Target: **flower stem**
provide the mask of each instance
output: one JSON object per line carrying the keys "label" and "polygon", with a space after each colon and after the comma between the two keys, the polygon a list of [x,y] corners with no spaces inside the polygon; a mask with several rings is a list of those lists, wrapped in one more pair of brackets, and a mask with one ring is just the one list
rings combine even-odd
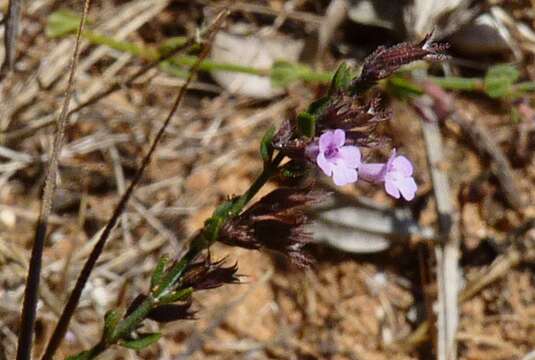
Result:
{"label": "flower stem", "polygon": [[242,195],[236,203],[231,211],[233,215],[237,215],[243,208],[258,192],[263,186],[271,177],[277,169],[284,157],[283,153],[278,153],[269,165],[265,167],[262,173],[258,177],[251,185],[249,189]]}
{"label": "flower stem", "polygon": [[[121,52],[127,53],[148,61],[156,61],[164,57],[165,53],[182,46],[188,39],[180,36],[168,39],[162,46],[156,47],[143,46],[129,41],[118,40],[106,35],[90,30],[86,30],[82,33],[82,37],[94,45],[102,45]],[[229,63],[223,63],[210,60],[203,60],[199,66],[199,70],[207,72],[229,72],[268,77],[272,75],[272,68],[258,68],[244,65]],[[182,68],[186,68],[197,62],[197,57],[190,55],[180,55],[164,61],[160,64],[160,69],[165,72],[178,77],[186,77],[188,73]],[[306,67],[306,71],[302,71],[296,72],[298,79],[309,82],[326,83],[330,81],[332,74],[328,72],[318,72],[310,68]]]}
{"label": "flower stem", "polygon": [[[92,348],[69,358],[71,360],[90,360],[95,358],[111,346],[118,343],[123,339],[129,336],[145,319],[151,311],[160,304],[161,299],[170,293],[175,290],[177,283],[187,267],[202,251],[212,245],[213,241],[218,237],[212,233],[218,233],[221,227],[230,217],[238,215],[248,203],[269,180],[275,173],[284,158],[284,154],[278,153],[272,161],[264,168],[262,172],[251,185],[247,191],[234,203],[231,209],[224,218],[219,218],[216,227],[205,226],[200,233],[193,238],[191,242],[190,248],[186,254],[163,274],[162,279],[150,292],[143,301],[128,315],[125,318],[118,322],[111,334],[108,338],[104,338]],[[217,216],[213,215],[207,222],[207,224]],[[206,234],[209,228],[210,233]]]}

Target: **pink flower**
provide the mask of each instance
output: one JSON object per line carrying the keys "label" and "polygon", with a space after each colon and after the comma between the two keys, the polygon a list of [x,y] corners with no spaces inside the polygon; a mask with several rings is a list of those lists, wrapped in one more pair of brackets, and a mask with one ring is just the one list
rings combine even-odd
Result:
{"label": "pink flower", "polygon": [[344,146],[346,138],[344,131],[340,129],[326,131],[319,137],[319,147],[316,161],[321,170],[328,176],[332,176],[333,180],[336,185],[340,186],[356,182],[358,178],[357,170],[361,164],[361,154],[358,147],[349,145]]}
{"label": "pink flower", "polygon": [[397,199],[401,196],[408,201],[412,200],[415,196],[417,185],[413,177],[413,167],[411,162],[406,157],[396,155],[396,151],[393,150],[392,154],[386,164],[380,163],[362,163],[359,169],[360,176],[365,180],[376,183],[384,182],[386,192],[393,197]]}

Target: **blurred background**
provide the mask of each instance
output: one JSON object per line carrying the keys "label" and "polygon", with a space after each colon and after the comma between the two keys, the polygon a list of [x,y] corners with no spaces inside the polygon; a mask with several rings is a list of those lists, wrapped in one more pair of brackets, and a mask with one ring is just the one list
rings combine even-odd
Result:
{"label": "blurred background", "polygon": [[[533,107],[535,35],[535,1],[391,0],[190,1],[168,0],[93,0],[83,41],[64,149],[60,157],[60,175],[45,249],[36,332],[36,351],[41,352],[87,255],[155,135],[199,50],[194,47],[148,70],[145,66],[166,49],[199,37],[220,10],[229,5],[231,12],[190,90],[93,273],[58,357],[84,349],[98,341],[105,312],[114,306],[126,306],[136,294],[146,291],[150,274],[161,254],[176,255],[224,197],[243,192],[262,167],[258,154],[258,141],[268,128],[294,116],[325,91],[335,69],[343,61],[358,69],[365,57],[378,47],[420,41],[431,32],[436,40],[450,43],[447,62],[414,62],[377,86],[384,105],[394,116],[381,130],[395,140],[390,144],[414,162],[419,189],[414,202],[392,201],[380,188],[363,184],[334,189],[327,181],[323,186],[334,194],[329,204],[315,210],[314,243],[307,247],[317,260],[313,269],[297,270],[284,257],[215,245],[212,256],[238,262],[244,283],[201,293],[194,302],[197,319],[166,324],[147,323],[148,330],[162,327],[162,340],[138,354],[118,347],[104,354],[101,359],[427,359],[436,358],[436,299],[441,297],[437,278],[451,271],[460,298],[456,337],[459,359],[535,359],[535,321],[533,201],[535,197],[535,111]],[[23,3],[13,72],[3,75],[0,90],[0,359],[13,359],[30,250],[56,118],[66,87],[68,68],[82,5],[80,1],[32,0]],[[429,99],[422,84],[435,84],[434,103],[447,102],[447,110],[438,115],[440,144],[426,142],[425,121],[415,107]],[[453,226],[444,237],[433,190],[446,195]],[[449,245],[460,252],[459,264],[443,267],[439,259]],[[428,166],[429,152],[438,147],[442,158],[437,171]],[[446,188],[434,186],[433,170],[447,180]],[[0,13],[5,24],[8,1],[0,0]],[[92,99],[113,88],[93,104]],[[7,58],[2,47],[0,59]]]}

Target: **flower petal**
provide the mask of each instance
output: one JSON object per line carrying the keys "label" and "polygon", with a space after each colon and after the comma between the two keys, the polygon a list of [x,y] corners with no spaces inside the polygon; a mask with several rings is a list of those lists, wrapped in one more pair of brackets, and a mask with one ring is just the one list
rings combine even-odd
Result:
{"label": "flower petal", "polygon": [[333,171],[334,163],[326,159],[323,152],[320,152],[317,157],[316,160],[317,163],[320,168],[327,176],[331,176]]}
{"label": "flower petal", "polygon": [[411,162],[404,156],[396,156],[396,157],[392,162],[392,167],[394,171],[401,172],[404,176],[408,177],[412,176],[413,172],[413,167]]}
{"label": "flower petal", "polygon": [[389,179],[387,177],[385,180],[385,189],[388,194],[393,197],[397,199],[401,198],[400,197],[400,193],[395,183]]}
{"label": "flower petal", "polygon": [[334,132],[332,131],[326,131],[320,136],[319,141],[319,151],[322,153],[326,151],[334,142]]}
{"label": "flower petal", "polygon": [[393,166],[393,161],[396,159],[397,155],[396,157],[397,152],[395,148],[393,148],[390,157],[388,159],[386,164],[387,166],[387,171],[388,171],[392,170]]}
{"label": "flower petal", "polygon": [[337,186],[341,186],[356,182],[358,179],[358,174],[356,170],[352,168],[347,167],[343,165],[338,165],[333,168],[333,181]]}
{"label": "flower petal", "polygon": [[334,134],[332,140],[335,145],[339,148],[343,146],[345,143],[346,136],[345,135],[345,131],[341,129],[336,129],[334,132]]}
{"label": "flower petal", "polygon": [[416,191],[417,191],[417,185],[413,177],[406,177],[402,179],[401,179],[396,182],[397,187],[401,193],[402,196],[408,201],[414,199]]}
{"label": "flower petal", "polygon": [[362,163],[358,170],[359,172],[359,176],[363,179],[367,181],[376,183],[381,182],[385,180],[386,164],[382,163]]}
{"label": "flower petal", "polygon": [[347,167],[354,168],[358,168],[361,164],[361,154],[359,149],[355,146],[343,146],[339,151],[339,155],[340,159],[344,162]]}

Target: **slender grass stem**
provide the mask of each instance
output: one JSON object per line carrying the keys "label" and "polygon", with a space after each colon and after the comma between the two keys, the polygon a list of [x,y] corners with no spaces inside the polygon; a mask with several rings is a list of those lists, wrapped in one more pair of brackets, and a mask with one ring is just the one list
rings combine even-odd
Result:
{"label": "slender grass stem", "polygon": [[80,40],[86,20],[90,5],[90,0],[84,0],[83,12],[77,27],[76,40],[70,63],[70,67],[68,83],[60,113],[57,119],[57,126],[52,149],[45,180],[45,185],[39,215],[36,226],[24,296],[22,312],[21,313],[21,328],[18,339],[17,354],[17,360],[30,360],[32,353],[32,347],[34,328],[37,312],[37,305],[39,294],[39,287],[41,272],[43,251],[47,230],[48,221],[51,211],[53,199],[56,187],[56,179],[59,157],[63,143],[68,111],[73,92],[75,77],[79,56]]}

